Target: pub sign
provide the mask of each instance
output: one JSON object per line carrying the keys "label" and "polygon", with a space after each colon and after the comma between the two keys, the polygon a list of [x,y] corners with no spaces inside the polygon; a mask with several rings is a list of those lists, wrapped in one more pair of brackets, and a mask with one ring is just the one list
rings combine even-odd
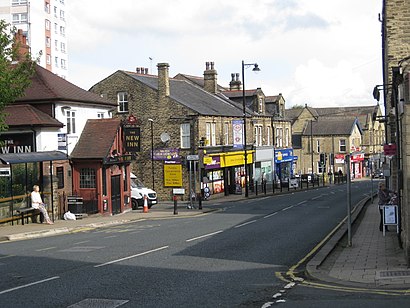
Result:
{"label": "pub sign", "polygon": [[133,153],[138,152],[140,152],[140,127],[137,127],[131,124],[127,124],[123,126],[124,144],[124,148],[125,152]]}

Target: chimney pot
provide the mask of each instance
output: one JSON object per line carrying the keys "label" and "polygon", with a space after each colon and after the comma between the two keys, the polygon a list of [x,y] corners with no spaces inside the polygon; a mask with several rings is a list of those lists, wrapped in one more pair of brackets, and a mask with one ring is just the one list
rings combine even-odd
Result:
{"label": "chimney pot", "polygon": [[214,62],[210,62],[211,68],[211,70],[214,70]]}
{"label": "chimney pot", "polygon": [[136,73],[139,74],[140,72],[140,68],[138,66],[136,69]]}
{"label": "chimney pot", "polygon": [[148,74],[148,68],[145,68],[145,74]]}
{"label": "chimney pot", "polygon": [[239,81],[239,73],[236,73],[236,81]]}
{"label": "chimney pot", "polygon": [[235,79],[235,73],[231,73],[231,81],[234,81]]}
{"label": "chimney pot", "polygon": [[209,70],[209,62],[206,62],[206,70]]}

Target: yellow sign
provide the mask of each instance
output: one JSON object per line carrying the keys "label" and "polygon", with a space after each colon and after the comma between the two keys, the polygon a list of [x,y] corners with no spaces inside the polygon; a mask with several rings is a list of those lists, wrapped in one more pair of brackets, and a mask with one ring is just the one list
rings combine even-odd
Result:
{"label": "yellow sign", "polygon": [[[239,166],[244,164],[244,152],[234,152],[230,153],[221,153],[220,162],[221,167],[224,167]],[[247,151],[247,164],[252,164],[253,162],[253,152],[255,151],[249,150],[251,151]]]}
{"label": "yellow sign", "polygon": [[182,185],[182,165],[180,164],[165,164],[164,167],[164,186],[169,187],[181,187]]}

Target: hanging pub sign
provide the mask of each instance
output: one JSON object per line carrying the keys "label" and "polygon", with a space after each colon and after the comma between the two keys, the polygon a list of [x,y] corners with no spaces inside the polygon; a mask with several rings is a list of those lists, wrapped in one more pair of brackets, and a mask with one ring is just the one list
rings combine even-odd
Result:
{"label": "hanging pub sign", "polygon": [[21,153],[26,153],[35,151],[34,146],[34,137],[33,133],[2,133],[0,136],[0,154]]}
{"label": "hanging pub sign", "polygon": [[136,127],[135,125],[131,124],[124,124],[123,127],[124,144],[124,148],[125,152],[131,153],[140,152],[140,127]]}

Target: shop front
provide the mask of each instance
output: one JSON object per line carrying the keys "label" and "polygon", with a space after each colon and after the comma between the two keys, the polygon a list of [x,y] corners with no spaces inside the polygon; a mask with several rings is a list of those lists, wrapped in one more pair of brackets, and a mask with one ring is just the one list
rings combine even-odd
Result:
{"label": "shop front", "polygon": [[351,158],[350,160],[351,164],[350,169],[351,167],[351,177],[352,179],[357,178],[362,178],[364,175],[363,171],[364,165],[363,167],[364,157],[364,153],[362,152],[356,152],[351,154]]}
{"label": "shop front", "polygon": [[293,155],[293,149],[291,148],[289,149],[285,149],[275,150],[275,174],[274,176],[276,181],[287,182],[290,178],[294,177],[293,164],[295,158]]}
{"label": "shop front", "polygon": [[[236,151],[238,152],[215,153],[204,156],[204,162],[205,176],[203,182],[203,188],[207,187],[207,190],[212,194],[224,193],[225,195],[234,194],[242,194],[242,189],[245,185],[245,176],[244,161],[245,155],[244,151]],[[250,167],[253,165],[253,158],[254,150],[250,151],[247,151],[247,165],[248,183],[252,176],[253,172]]]}
{"label": "shop front", "polygon": [[267,182],[272,182],[274,174],[273,169],[274,171],[274,161],[273,159],[274,155],[274,151],[273,147],[268,149],[257,149],[255,153],[255,160],[254,169],[253,176],[254,174],[253,180],[261,184],[263,180]]}

